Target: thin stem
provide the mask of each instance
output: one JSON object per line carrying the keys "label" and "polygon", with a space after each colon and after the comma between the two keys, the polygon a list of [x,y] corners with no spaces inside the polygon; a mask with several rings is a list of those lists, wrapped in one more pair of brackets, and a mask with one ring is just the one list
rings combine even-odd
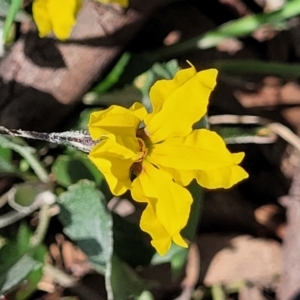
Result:
{"label": "thin stem", "polygon": [[293,146],[300,152],[300,141],[299,137],[288,128],[280,123],[272,123],[268,125],[268,129],[269,128],[278,135],[289,143]]}
{"label": "thin stem", "polygon": [[8,226],[20,220],[30,214],[30,213],[35,210],[23,212],[12,211],[5,214],[1,215],[0,224],[0,229]]}
{"label": "thin stem", "polygon": [[13,188],[11,189],[0,196],[0,208],[4,206],[8,201],[9,200],[9,196]]}
{"label": "thin stem", "polygon": [[46,183],[50,181],[49,177],[46,171],[46,170],[36,156],[32,153],[33,149],[27,146],[19,145],[10,141],[4,137],[0,135],[0,143],[2,147],[11,149],[20,154],[28,163],[38,177],[41,181]]}
{"label": "thin stem", "polygon": [[[41,194],[36,201],[33,204],[22,211],[12,211],[5,214],[1,215],[0,222],[0,228],[3,228],[8,226],[16,222],[29,215],[34,211],[45,205],[52,205],[55,201],[55,197],[53,197],[49,195],[46,194],[51,192],[47,191],[46,191],[42,193]],[[12,193],[14,192],[14,188],[9,191]]]}
{"label": "thin stem", "polygon": [[36,229],[34,233],[31,238],[30,243],[30,247],[33,248],[37,247],[43,240],[46,234],[49,224],[51,216],[50,215],[50,205],[48,204],[44,204],[41,208],[39,212],[39,221]]}

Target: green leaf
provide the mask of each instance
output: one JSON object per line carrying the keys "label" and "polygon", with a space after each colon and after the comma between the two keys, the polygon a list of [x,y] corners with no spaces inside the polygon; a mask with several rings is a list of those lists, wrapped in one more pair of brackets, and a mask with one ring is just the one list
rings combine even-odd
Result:
{"label": "green leaf", "polygon": [[11,27],[20,9],[23,2],[22,0],[12,0],[11,3],[5,22],[4,26],[3,37],[4,42],[6,42],[8,38]]}
{"label": "green leaf", "polygon": [[168,253],[163,256],[162,256],[157,253],[154,255],[151,261],[151,265],[157,265],[166,263],[170,263],[172,261],[173,257],[177,255],[177,253],[179,253],[181,249],[184,249],[186,251],[188,250],[185,248],[183,248],[173,243]]}
{"label": "green leaf", "polygon": [[40,262],[40,265],[35,267],[28,275],[26,278],[26,280],[14,295],[14,300],[26,300],[33,292],[37,290],[37,286],[39,282],[43,275],[43,266],[44,258],[47,252],[47,250],[43,245],[39,245],[35,250],[33,257],[37,262]]}
{"label": "green leaf", "polygon": [[67,187],[73,184],[82,179],[86,179],[94,182],[99,186],[103,181],[103,175],[99,171],[86,156],[73,156],[75,157],[63,155],[58,157],[53,166],[52,170],[59,184],[65,187]]}
{"label": "green leaf", "polygon": [[36,261],[30,256],[26,254],[25,254],[8,269],[7,272],[0,274],[0,293],[5,293],[12,289],[12,288],[16,286],[23,280],[24,280],[31,270],[40,267],[40,263]]}
{"label": "green leaf", "polygon": [[[105,275],[106,279],[106,284],[109,285],[111,270],[111,258],[113,250],[112,217],[106,208],[106,203],[102,193],[95,189],[94,184],[85,180],[69,187],[68,191],[60,195],[60,203],[61,211],[59,218],[64,226],[64,231],[85,253],[96,270]],[[111,299],[110,291],[108,290],[108,294]]]}
{"label": "green leaf", "polygon": [[138,225],[132,223],[121,217],[117,215],[113,215],[113,219],[114,227],[113,225],[114,241],[114,250],[117,255],[124,261],[132,267],[135,267],[143,265],[148,265],[150,262],[152,257],[155,252],[154,248],[150,244],[145,233],[141,231]]}
{"label": "green leaf", "polygon": [[29,275],[31,271],[36,270],[42,266],[41,262],[36,260],[33,256],[35,250],[36,252],[38,248],[33,251],[30,247],[30,241],[31,233],[25,225],[21,225],[15,240],[7,243],[4,247],[0,249],[0,293],[5,293],[18,285]]}
{"label": "green leaf", "polygon": [[11,150],[6,148],[3,148],[1,145],[0,148],[0,155],[1,159],[5,160],[5,161],[9,162],[11,161],[12,153],[11,155]]}
{"label": "green leaf", "polygon": [[149,289],[151,283],[145,281],[139,278],[133,269],[132,269],[118,258],[115,254],[112,258],[112,265],[111,284],[111,288],[113,291],[114,300],[120,300],[129,299],[129,297],[135,297],[140,295],[145,289]]}
{"label": "green leaf", "polygon": [[157,252],[153,257],[151,263],[152,265],[156,265],[166,263],[170,263],[172,272],[172,276],[175,280],[180,275],[184,266],[185,265],[188,253],[188,249],[187,248],[183,248],[173,243],[169,251],[166,255],[162,256],[160,256]]}
{"label": "green leaf", "polygon": [[105,275],[108,299],[121,300],[127,299],[130,295],[139,295],[147,286],[145,282],[141,280],[131,268],[114,255],[112,259],[113,244],[112,221],[111,215],[107,210],[103,194],[96,190],[93,184],[85,180],[69,187],[68,191],[60,195],[60,201],[61,211],[59,218],[64,226],[64,231],[86,254],[96,270]]}
{"label": "green leaf", "polygon": [[9,267],[11,265],[17,261],[25,254],[29,247],[29,242],[31,235],[31,233],[27,227],[23,224],[20,225],[15,241],[11,241],[4,245],[0,250],[0,274],[4,273]]}
{"label": "green leaf", "polygon": [[140,296],[135,299],[137,300],[155,300],[152,294],[148,291],[143,291],[141,295]]}
{"label": "green leaf", "polygon": [[171,264],[172,276],[174,280],[179,278],[178,277],[182,274],[183,269],[186,264],[187,259],[189,250],[186,248],[179,247],[181,248],[173,255],[171,260],[170,262]]}
{"label": "green leaf", "polygon": [[11,160],[11,150],[7,148],[2,148],[4,147],[0,146],[0,174],[13,174],[17,173],[17,169],[12,165]]}

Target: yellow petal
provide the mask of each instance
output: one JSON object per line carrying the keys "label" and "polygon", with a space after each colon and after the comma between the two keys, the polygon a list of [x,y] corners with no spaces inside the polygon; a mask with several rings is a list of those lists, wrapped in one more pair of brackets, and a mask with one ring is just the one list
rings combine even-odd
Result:
{"label": "yellow petal", "polygon": [[136,131],[140,123],[140,120],[135,114],[132,110],[129,110],[120,106],[113,105],[105,110],[91,113],[89,122],[88,126],[91,137],[95,140],[97,140],[102,136],[110,133],[114,135],[136,137]]}
{"label": "yellow petal", "polygon": [[138,151],[139,147],[137,139],[133,139],[124,137],[115,137],[109,135],[109,136],[96,145],[89,154],[89,158],[96,166],[105,177],[111,191],[115,195],[120,195],[127,191],[131,186],[130,174],[131,175],[130,169],[133,163],[139,158],[140,154]]}
{"label": "yellow petal", "polygon": [[[171,246],[172,239],[158,219],[155,213],[151,204],[148,204],[143,213],[141,217],[140,226],[143,231],[147,232],[152,233],[152,239],[151,244],[157,251],[161,256],[165,255],[169,250]],[[173,236],[173,241],[177,244],[185,248],[187,247],[187,243],[183,239],[179,233]]]}
{"label": "yellow petal", "polygon": [[226,188],[226,189],[231,187],[240,181],[249,177],[248,173],[241,167],[236,165],[232,166],[230,166],[218,169],[205,171],[197,171],[196,174],[196,178],[198,183],[202,186],[209,189],[222,188]]}
{"label": "yellow petal", "polygon": [[48,7],[48,11],[52,25],[53,31],[57,38],[61,40],[65,40],[69,38],[70,34],[71,34],[72,28],[76,22],[76,14],[79,9],[81,5],[81,1],[75,0],[49,0]]}
{"label": "yellow petal", "polygon": [[151,236],[152,240],[151,243],[160,255],[163,255],[167,253],[171,246],[172,239],[161,223],[158,219],[153,209],[151,204],[150,205],[149,203],[143,212],[141,217],[140,226],[143,231],[148,232]]}
{"label": "yellow petal", "polygon": [[37,26],[39,32],[39,36],[41,37],[45,37],[47,35],[52,32],[52,28],[49,15],[47,9],[47,7],[49,0],[35,0],[32,5],[33,18]]}
{"label": "yellow petal", "polygon": [[139,118],[140,121],[143,121],[147,114],[147,110],[146,110],[145,106],[138,102],[136,102],[128,109],[133,112],[136,117]]}
{"label": "yellow petal", "polygon": [[118,2],[122,7],[126,7],[125,8],[129,6],[129,0],[117,0],[117,4]]}
{"label": "yellow petal", "polygon": [[96,0],[96,1],[107,4],[116,3],[120,5],[125,8],[128,7],[129,3],[129,0]]}
{"label": "yellow petal", "polygon": [[175,182],[183,186],[185,186],[189,185],[191,181],[195,178],[195,171],[193,170],[180,170],[172,168],[165,167],[158,164],[156,164],[158,167],[167,173],[173,178]]}
{"label": "yellow petal", "polygon": [[188,137],[180,138],[175,138],[169,139],[159,144],[152,145],[148,153],[147,159],[167,172],[173,177],[175,181],[183,185],[187,184],[195,177],[200,185],[207,188],[228,188],[240,181],[248,177],[248,174],[238,165],[244,157],[244,153],[230,153],[221,137],[214,132],[204,129],[194,130]]}
{"label": "yellow petal", "polygon": [[199,129],[194,131],[186,137],[171,138],[161,143],[153,145],[149,148],[148,158],[151,162],[157,165],[180,170],[212,170],[223,167],[237,164],[241,162],[245,154],[241,153],[232,154],[226,147],[225,143],[221,137],[215,132],[204,129]]}
{"label": "yellow petal", "polygon": [[[146,201],[148,202],[147,209],[141,220],[141,226],[142,230],[147,231],[151,236],[153,240],[153,244],[159,253],[163,255],[169,249],[172,240],[179,245],[183,247],[187,247],[186,243],[179,233],[186,226],[189,216],[192,197],[188,190],[177,184],[172,179],[172,177],[163,171],[158,169],[146,160],[143,160],[143,170],[133,182],[132,185],[132,197],[138,201]],[[155,227],[148,223],[150,218],[153,222],[156,218]],[[149,204],[152,208],[148,208]]]}
{"label": "yellow petal", "polygon": [[217,70],[211,69],[196,73],[195,67],[190,68],[179,71],[176,75],[173,80],[162,80],[155,83],[151,89],[150,93],[150,97],[153,107],[153,112],[145,117],[146,132],[150,137],[153,143],[163,141],[169,137],[180,136],[186,136],[191,132],[193,124],[202,118],[206,112],[210,94],[216,83]]}
{"label": "yellow petal", "polygon": [[163,255],[167,253],[171,246],[172,238],[168,233],[162,224],[158,219],[154,211],[157,200],[153,193],[153,197],[146,196],[143,189],[141,182],[137,177],[133,182],[131,192],[134,199],[138,202],[144,202],[148,203],[145,209],[142,214],[140,222],[140,228],[144,231],[150,234],[152,239],[151,243],[160,255]]}
{"label": "yellow petal", "polygon": [[76,0],[75,15],[76,17],[77,15],[80,10],[82,6],[82,0]]}

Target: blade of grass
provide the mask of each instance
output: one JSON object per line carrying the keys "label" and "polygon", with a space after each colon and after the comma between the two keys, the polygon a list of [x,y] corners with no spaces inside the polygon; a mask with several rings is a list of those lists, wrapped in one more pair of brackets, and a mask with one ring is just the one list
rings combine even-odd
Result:
{"label": "blade of grass", "polygon": [[262,74],[278,76],[282,77],[286,79],[298,78],[300,75],[300,64],[294,64],[280,63],[268,62],[256,60],[218,60],[209,65],[216,68],[221,72],[225,72],[239,74]]}
{"label": "blade of grass", "polygon": [[23,1],[21,0],[12,0],[10,6],[4,25],[3,35],[3,39],[4,43],[7,42],[8,37],[9,35],[10,29],[15,19],[15,18],[19,11],[21,7]]}

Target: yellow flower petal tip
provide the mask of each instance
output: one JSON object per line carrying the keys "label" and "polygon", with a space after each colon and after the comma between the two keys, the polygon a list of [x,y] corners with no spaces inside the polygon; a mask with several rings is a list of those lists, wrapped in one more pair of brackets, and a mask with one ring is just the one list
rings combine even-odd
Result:
{"label": "yellow flower petal tip", "polygon": [[206,114],[209,98],[212,91],[216,84],[217,70],[213,69],[197,72],[193,65],[189,68],[178,71],[173,80],[161,80],[156,82],[152,87],[150,91],[150,98],[153,105],[153,112],[145,117],[144,121],[146,125],[145,131],[154,143],[160,142],[169,138],[179,136],[183,137],[192,132],[192,126]]}
{"label": "yellow flower petal tip", "polygon": [[155,248],[158,254],[162,256],[166,255],[169,251],[171,247],[172,243],[172,241],[179,246],[184,248],[188,248],[188,244],[182,237],[178,232],[173,238],[169,236],[165,238],[158,239],[154,239],[151,241],[151,245]]}
{"label": "yellow flower petal tip", "polygon": [[182,237],[180,233],[176,233],[178,234],[174,235],[173,239],[174,243],[184,248],[188,248],[188,244],[186,240]]}
{"label": "yellow flower petal tip", "polygon": [[202,84],[207,86],[208,88],[212,89],[215,87],[216,83],[217,76],[218,74],[218,70],[216,69],[210,69],[202,71],[201,71],[197,73],[195,67],[194,66],[190,61],[187,61],[194,73],[197,74],[199,80]]}
{"label": "yellow flower petal tip", "polygon": [[33,18],[37,26],[39,32],[39,36],[42,38],[53,32],[57,38],[61,40],[65,40],[69,38],[71,33],[72,29],[76,22],[76,16],[82,5],[82,0],[63,0],[65,1],[57,0],[34,0],[32,8],[33,14]]}
{"label": "yellow flower petal tip", "polygon": [[200,120],[206,112],[210,94],[216,84],[217,70],[211,69],[199,72],[191,64],[190,68],[179,71],[172,80],[161,80],[155,83],[150,92],[150,97],[153,108],[152,112],[148,113],[143,105],[136,103],[128,109],[114,105],[105,110],[92,113],[90,117],[89,130],[91,136],[98,144],[91,150],[89,157],[104,175],[113,194],[119,195],[130,189],[134,200],[147,203],[146,207],[141,216],[140,227],[151,236],[151,242],[159,254],[163,255],[168,252],[173,242],[182,247],[188,247],[188,243],[180,233],[189,221],[191,205],[193,200],[191,195],[185,186],[195,179],[202,186],[209,189],[222,188],[229,188],[240,181],[248,177],[247,172],[239,165],[244,157],[244,153],[230,153],[221,137],[216,133],[206,129],[193,129],[194,123]]}
{"label": "yellow flower petal tip", "polygon": [[168,252],[171,247],[171,240],[169,239],[162,239],[160,240],[153,240],[152,239],[151,244],[156,250],[159,255],[164,256]]}

